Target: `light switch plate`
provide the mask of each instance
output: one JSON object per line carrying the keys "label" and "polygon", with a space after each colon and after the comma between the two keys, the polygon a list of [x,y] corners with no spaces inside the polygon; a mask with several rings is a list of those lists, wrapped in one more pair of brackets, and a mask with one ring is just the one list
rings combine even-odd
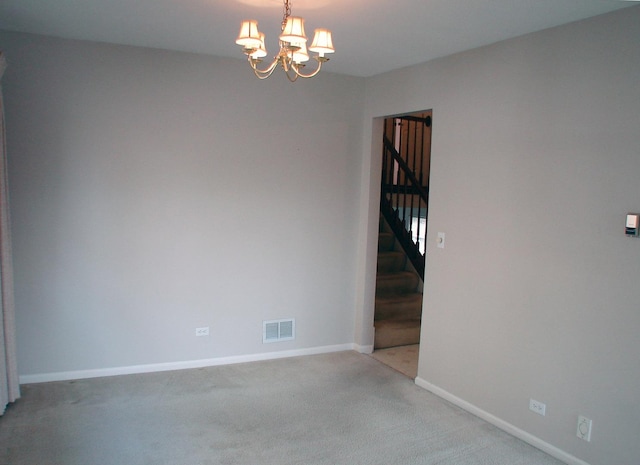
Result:
{"label": "light switch plate", "polygon": [[639,237],[640,231],[640,215],[632,213],[626,215],[625,229],[625,233],[627,237]]}

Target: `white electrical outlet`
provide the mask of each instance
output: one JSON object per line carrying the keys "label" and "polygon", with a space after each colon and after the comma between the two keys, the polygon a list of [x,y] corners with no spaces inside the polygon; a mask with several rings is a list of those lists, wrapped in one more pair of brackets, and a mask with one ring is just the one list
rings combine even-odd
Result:
{"label": "white electrical outlet", "polygon": [[586,441],[590,442],[592,426],[592,420],[587,418],[583,416],[578,416],[577,433],[577,437]]}
{"label": "white electrical outlet", "polygon": [[198,336],[209,336],[209,327],[200,327],[195,329],[195,335]]}
{"label": "white electrical outlet", "polygon": [[544,403],[537,401],[533,399],[530,399],[529,408],[533,412],[543,416],[545,416],[546,412],[546,406]]}

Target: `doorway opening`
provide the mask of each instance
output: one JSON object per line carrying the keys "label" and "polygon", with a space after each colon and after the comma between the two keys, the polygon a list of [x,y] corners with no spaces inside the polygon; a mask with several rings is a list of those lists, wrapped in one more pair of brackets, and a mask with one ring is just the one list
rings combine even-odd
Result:
{"label": "doorway opening", "polygon": [[423,285],[426,257],[426,239],[428,223],[428,208],[432,126],[432,109],[419,112],[386,118],[382,136],[382,166],[375,304],[374,315],[375,336],[373,357],[412,378],[417,375],[423,295]]}

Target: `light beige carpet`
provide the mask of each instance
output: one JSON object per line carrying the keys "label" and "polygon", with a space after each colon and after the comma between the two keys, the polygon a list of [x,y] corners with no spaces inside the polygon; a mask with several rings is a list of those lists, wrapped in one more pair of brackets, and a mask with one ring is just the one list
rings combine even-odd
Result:
{"label": "light beige carpet", "polygon": [[415,379],[417,375],[419,348],[419,344],[411,345],[376,350],[370,355],[375,359],[391,367],[412,379]]}
{"label": "light beige carpet", "polygon": [[10,406],[0,421],[0,465],[7,465],[399,465],[561,465],[558,461],[415,385],[413,381],[366,355],[349,351],[336,353],[199,369],[30,385],[22,386],[22,398]]}

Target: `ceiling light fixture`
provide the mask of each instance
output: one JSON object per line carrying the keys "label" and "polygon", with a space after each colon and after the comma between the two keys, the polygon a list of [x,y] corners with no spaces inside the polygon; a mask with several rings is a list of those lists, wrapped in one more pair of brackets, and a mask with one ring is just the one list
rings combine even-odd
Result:
{"label": "ceiling light fixture", "polygon": [[[267,54],[265,46],[265,35],[258,30],[257,20],[248,20],[242,21],[240,31],[236,43],[242,47],[255,74],[260,79],[267,79],[279,65],[283,68],[288,79],[293,83],[298,77],[309,78],[316,76],[325,62],[329,60],[324,54],[334,53],[331,31],[324,29],[316,29],[312,44],[307,48],[307,38],[304,31],[304,18],[291,16],[290,0],[284,0],[284,12],[281,27],[281,33],[279,37],[280,49],[270,65],[265,69],[257,68]],[[308,51],[318,53],[312,57],[317,63],[317,67],[313,72],[306,74],[302,72],[306,62],[310,59]]]}

